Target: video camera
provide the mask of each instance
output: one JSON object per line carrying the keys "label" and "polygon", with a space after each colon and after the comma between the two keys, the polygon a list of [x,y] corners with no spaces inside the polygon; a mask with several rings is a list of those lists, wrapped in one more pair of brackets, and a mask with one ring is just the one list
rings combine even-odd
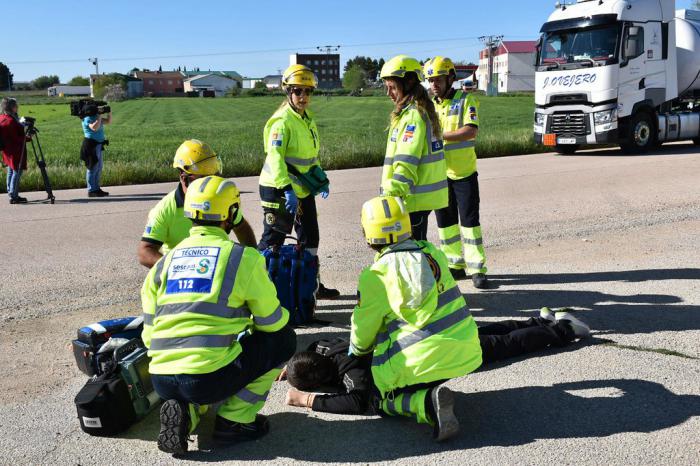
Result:
{"label": "video camera", "polygon": [[82,119],[88,116],[95,116],[99,114],[106,114],[111,112],[111,108],[106,102],[92,99],[81,99],[79,100],[70,102],[71,115],[76,116]]}
{"label": "video camera", "polygon": [[25,127],[29,128],[33,128],[35,124],[36,120],[35,118],[25,116],[21,118],[20,119],[20,124]]}

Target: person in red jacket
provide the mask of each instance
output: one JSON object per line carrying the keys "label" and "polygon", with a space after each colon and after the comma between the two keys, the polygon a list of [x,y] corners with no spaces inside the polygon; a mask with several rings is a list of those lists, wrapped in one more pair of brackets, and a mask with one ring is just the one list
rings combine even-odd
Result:
{"label": "person in red jacket", "polygon": [[2,158],[3,164],[7,166],[7,191],[10,198],[10,204],[26,203],[27,199],[18,195],[20,179],[23,170],[27,169],[26,141],[31,137],[25,135],[24,127],[20,124],[18,114],[18,104],[15,99],[5,97],[0,103],[0,141],[2,141]]}

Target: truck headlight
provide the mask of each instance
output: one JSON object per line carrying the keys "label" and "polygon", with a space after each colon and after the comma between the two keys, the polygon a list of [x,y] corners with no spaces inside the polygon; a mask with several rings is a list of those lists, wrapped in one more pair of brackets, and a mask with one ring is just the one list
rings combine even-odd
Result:
{"label": "truck headlight", "polygon": [[544,126],[545,116],[543,113],[535,112],[534,121],[534,125],[537,126]]}
{"label": "truck headlight", "polygon": [[613,109],[607,110],[594,113],[594,121],[596,125],[602,125],[615,122],[617,121],[617,109],[615,108]]}

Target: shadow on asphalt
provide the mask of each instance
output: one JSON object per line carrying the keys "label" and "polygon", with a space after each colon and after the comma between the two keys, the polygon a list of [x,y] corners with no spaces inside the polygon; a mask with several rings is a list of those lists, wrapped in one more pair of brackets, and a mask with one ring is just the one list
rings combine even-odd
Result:
{"label": "shadow on asphalt", "polygon": [[[603,437],[626,432],[649,433],[681,424],[693,416],[700,415],[700,395],[675,395],[659,383],[633,379],[599,380],[557,384],[553,386],[535,386],[475,393],[455,393],[456,411],[461,423],[461,431],[458,437],[444,444],[435,444],[431,438],[431,428],[404,418],[357,417],[337,420],[327,419],[323,413],[308,414],[297,409],[270,415],[271,431],[264,439],[228,447],[218,447],[209,440],[213,425],[213,416],[207,416],[198,430],[199,449],[188,453],[187,460],[212,462],[252,460],[272,460],[282,458],[329,463],[389,461],[455,450],[465,450],[494,446],[518,446],[544,439]],[[155,441],[158,431],[158,416],[153,414],[136,428],[140,431],[133,438],[153,439],[152,448],[156,448]]]}
{"label": "shadow on asphalt", "polygon": [[148,194],[140,194],[118,195],[112,194],[106,197],[98,198],[87,198],[89,197],[66,200],[56,200],[56,204],[73,204],[80,203],[78,204],[89,203],[109,203],[131,201],[158,201],[168,193],[150,193]]}

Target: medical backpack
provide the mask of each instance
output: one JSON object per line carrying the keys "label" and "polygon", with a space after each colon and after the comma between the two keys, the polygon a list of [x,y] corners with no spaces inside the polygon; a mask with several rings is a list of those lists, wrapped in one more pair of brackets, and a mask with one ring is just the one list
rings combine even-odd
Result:
{"label": "medical backpack", "polygon": [[88,376],[101,375],[105,365],[113,359],[113,348],[102,346],[112,338],[118,338],[128,340],[136,338],[140,339],[143,328],[143,318],[139,316],[104,320],[82,327],[77,332],[77,339],[72,341],[73,352],[78,368]]}
{"label": "medical backpack", "polygon": [[268,274],[276,289],[278,298],[282,306],[290,312],[290,324],[296,327],[311,323],[314,319],[316,304],[316,292],[318,288],[318,275],[319,265],[318,258],[304,249],[300,244],[295,245],[284,245],[277,250],[270,248],[262,252],[266,260]]}

